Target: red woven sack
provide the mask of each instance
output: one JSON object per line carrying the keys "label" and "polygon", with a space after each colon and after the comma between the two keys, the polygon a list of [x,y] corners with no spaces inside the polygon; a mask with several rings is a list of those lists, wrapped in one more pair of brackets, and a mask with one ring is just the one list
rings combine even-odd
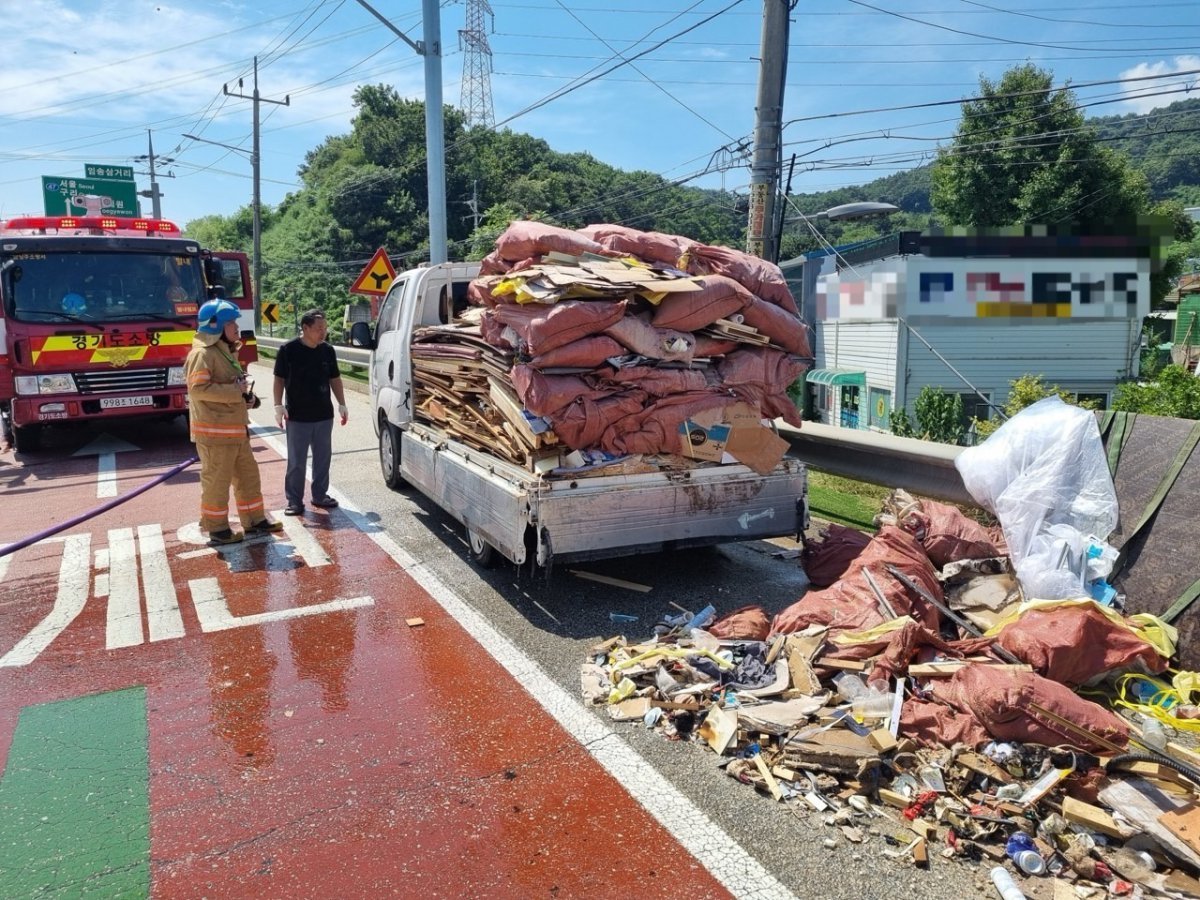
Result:
{"label": "red woven sack", "polygon": [[801,560],[804,571],[812,585],[819,588],[828,587],[837,581],[871,541],[871,536],[855,529],[834,523],[830,523],[821,530],[817,539],[805,541],[801,556]]}
{"label": "red woven sack", "polygon": [[748,604],[716,620],[706,630],[714,636],[724,640],[749,640],[762,641],[766,639],[770,629],[769,617],[761,606]]}
{"label": "red woven sack", "polygon": [[654,326],[691,332],[703,328],[740,311],[755,299],[747,290],[734,280],[724,276],[716,275],[697,280],[701,290],[668,293],[654,310],[652,322]]}
{"label": "red woven sack", "polygon": [[532,221],[519,220],[512,222],[496,241],[495,251],[503,260],[516,261],[553,251],[575,256],[590,253],[607,256],[614,255],[598,243],[575,231]]}

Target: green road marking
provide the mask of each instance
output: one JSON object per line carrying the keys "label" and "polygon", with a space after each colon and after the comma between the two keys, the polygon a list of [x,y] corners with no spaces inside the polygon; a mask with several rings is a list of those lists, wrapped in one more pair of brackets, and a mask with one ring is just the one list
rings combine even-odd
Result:
{"label": "green road marking", "polygon": [[0,897],[102,896],[106,898],[147,897],[149,893],[148,733],[144,687],[136,688],[28,707],[21,710],[0,788]]}

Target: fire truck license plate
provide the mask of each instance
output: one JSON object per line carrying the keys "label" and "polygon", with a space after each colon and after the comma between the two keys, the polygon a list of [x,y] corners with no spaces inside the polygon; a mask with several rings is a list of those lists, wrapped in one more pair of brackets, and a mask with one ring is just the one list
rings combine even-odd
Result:
{"label": "fire truck license plate", "polygon": [[133,397],[115,397],[101,398],[99,404],[101,409],[109,409],[148,406],[153,406],[153,398],[150,396],[137,396]]}

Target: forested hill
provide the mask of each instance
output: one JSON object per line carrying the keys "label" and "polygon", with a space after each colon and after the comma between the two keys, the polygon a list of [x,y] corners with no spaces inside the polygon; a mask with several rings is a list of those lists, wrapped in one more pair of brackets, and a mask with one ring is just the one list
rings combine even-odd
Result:
{"label": "forested hill", "polygon": [[[1147,175],[1154,200],[1175,199],[1187,206],[1200,205],[1200,98],[1173,103],[1150,113],[1088,118],[1088,123],[1094,126],[1100,139],[1113,148],[1128,154],[1134,166]],[[805,212],[814,212],[844,203],[861,200],[875,200],[893,203],[907,212],[922,214],[930,211],[930,166],[923,166],[855,186],[831,191],[795,195],[796,202]]]}

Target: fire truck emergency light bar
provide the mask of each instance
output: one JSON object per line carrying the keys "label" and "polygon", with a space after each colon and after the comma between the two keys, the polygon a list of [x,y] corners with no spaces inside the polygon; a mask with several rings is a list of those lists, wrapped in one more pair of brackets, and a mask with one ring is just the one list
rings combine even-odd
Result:
{"label": "fire truck emergency light bar", "polygon": [[176,224],[166,220],[104,216],[32,216],[14,218],[2,223],[3,227],[10,230],[81,230],[132,231],[161,234],[179,234],[180,230]]}

